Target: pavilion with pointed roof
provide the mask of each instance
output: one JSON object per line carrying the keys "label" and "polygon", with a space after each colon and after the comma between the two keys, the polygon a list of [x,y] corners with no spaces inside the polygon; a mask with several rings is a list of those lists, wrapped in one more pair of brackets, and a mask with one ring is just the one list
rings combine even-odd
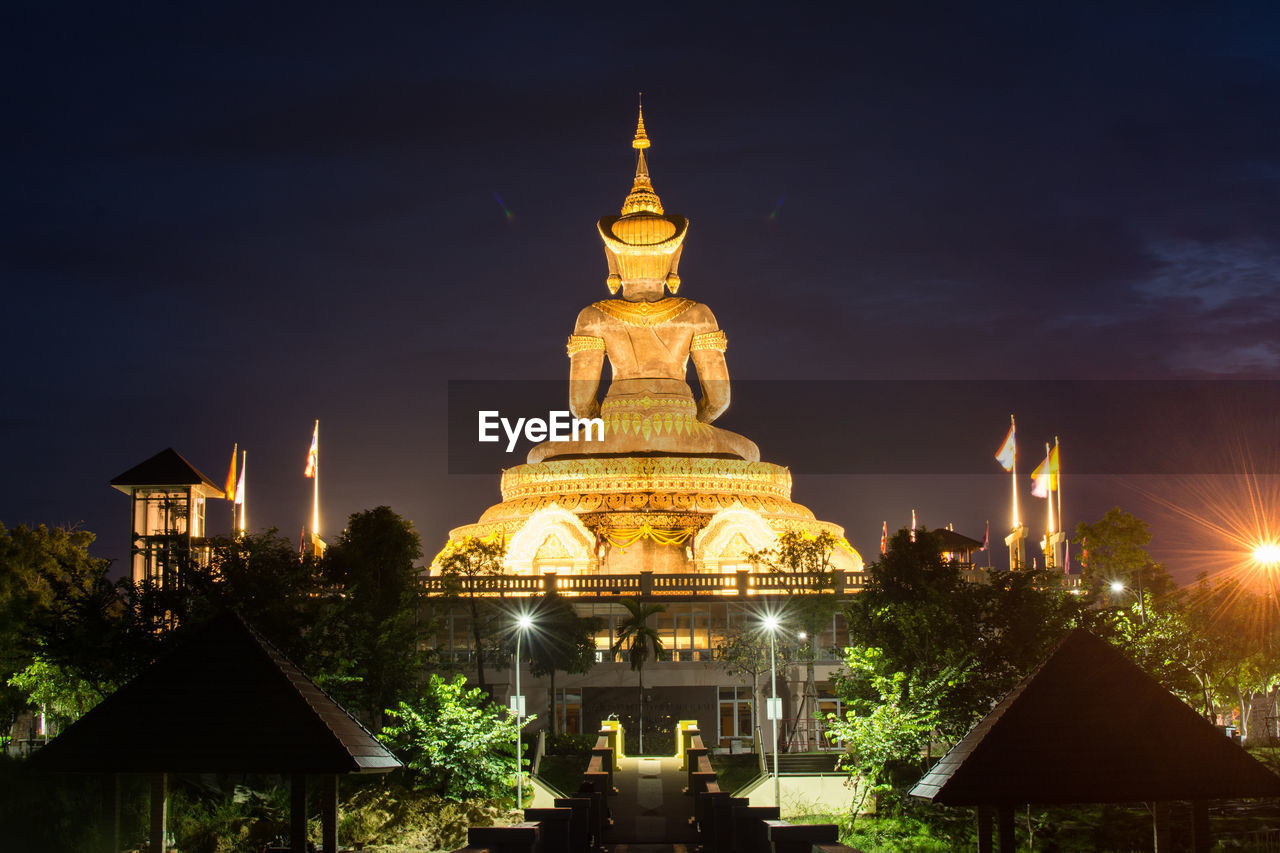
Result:
{"label": "pavilion with pointed roof", "polygon": [[992,850],[991,811],[999,811],[999,850],[1013,850],[1013,808],[1029,804],[1044,805],[1154,801],[1157,850],[1169,849],[1168,802],[1192,801],[1193,850],[1209,851],[1207,800],[1280,796],[1280,778],[1139,668],[1116,647],[1080,628],[1068,635],[1051,654],[963,738],[917,784],[910,794],[944,805],[979,807],[979,850]]}
{"label": "pavilion with pointed roof", "polygon": [[289,775],[292,780],[291,831],[293,850],[306,848],[306,776],[319,774],[324,779],[321,818],[325,852],[337,850],[337,780],[338,774],[387,772],[401,765],[362,725],[322,691],[267,640],[237,616],[225,613],[198,629],[132,681],[116,691],[32,757],[32,768],[54,772],[125,773],[148,774],[152,779],[151,834],[153,850],[158,850],[165,833],[168,773],[254,772]]}

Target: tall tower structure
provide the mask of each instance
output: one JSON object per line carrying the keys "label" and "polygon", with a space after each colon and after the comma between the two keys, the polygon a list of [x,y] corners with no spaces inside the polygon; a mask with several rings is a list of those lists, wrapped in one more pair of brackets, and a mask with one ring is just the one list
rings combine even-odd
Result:
{"label": "tall tower structure", "polygon": [[205,514],[207,500],[225,498],[224,492],[210,479],[172,448],[167,448],[112,479],[109,485],[130,496],[131,542],[131,578],[135,584],[149,583],[160,589],[176,588],[182,583],[181,568],[190,560],[207,561]]}

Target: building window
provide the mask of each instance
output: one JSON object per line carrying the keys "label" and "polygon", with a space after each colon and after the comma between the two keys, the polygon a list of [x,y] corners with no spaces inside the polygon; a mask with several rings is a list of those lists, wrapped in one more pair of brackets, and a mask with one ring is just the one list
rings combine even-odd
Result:
{"label": "building window", "polygon": [[750,687],[720,687],[719,692],[719,745],[723,748],[739,751],[752,739],[754,731],[754,714],[752,692]]}
{"label": "building window", "polygon": [[557,689],[557,712],[559,717],[560,731],[567,734],[580,734],[582,730],[581,707],[581,691],[577,689]]}

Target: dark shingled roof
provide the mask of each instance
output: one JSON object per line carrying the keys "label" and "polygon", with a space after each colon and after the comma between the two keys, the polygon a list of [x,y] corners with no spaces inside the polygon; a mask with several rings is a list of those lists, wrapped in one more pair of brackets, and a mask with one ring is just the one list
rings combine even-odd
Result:
{"label": "dark shingled roof", "polygon": [[220,498],[223,494],[223,490],[182,456],[171,448],[167,448],[112,479],[109,484],[127,493],[129,486],[202,485],[217,493]]}
{"label": "dark shingled roof", "polygon": [[401,765],[375,738],[260,635],[235,615],[223,615],[201,628],[137,677],[105,700],[32,757],[33,767],[51,771],[104,772],[211,772],[334,773],[387,771]]}
{"label": "dark shingled roof", "polygon": [[955,806],[1090,803],[1280,796],[1280,779],[1130,661],[1120,650],[1082,629],[1075,630],[955,746],[912,790],[912,795]]}
{"label": "dark shingled roof", "polygon": [[940,538],[943,552],[965,552],[981,549],[983,543],[955,531],[944,528],[940,528],[930,532]]}

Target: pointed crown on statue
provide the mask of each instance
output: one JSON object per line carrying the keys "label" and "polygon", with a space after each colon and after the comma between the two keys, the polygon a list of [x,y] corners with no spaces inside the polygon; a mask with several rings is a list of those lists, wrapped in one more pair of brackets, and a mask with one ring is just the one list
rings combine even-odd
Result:
{"label": "pointed crown on statue", "polygon": [[662,204],[651,183],[644,151],[651,145],[646,133],[641,109],[632,145],[637,151],[637,163],[633,186],[622,206],[620,216],[605,216],[598,221],[598,230],[604,244],[609,270],[607,285],[614,294],[625,281],[663,281],[673,294],[678,291],[680,280],[676,272],[688,223],[684,217],[664,214]]}

